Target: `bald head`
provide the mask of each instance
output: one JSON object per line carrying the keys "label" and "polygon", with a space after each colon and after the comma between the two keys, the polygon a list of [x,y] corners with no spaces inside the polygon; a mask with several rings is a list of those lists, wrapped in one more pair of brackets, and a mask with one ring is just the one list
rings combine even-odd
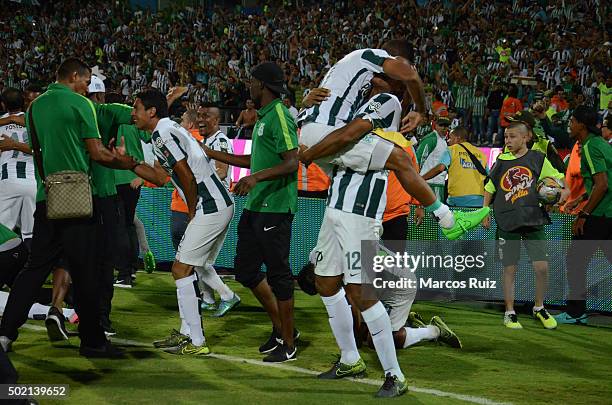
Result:
{"label": "bald head", "polygon": [[203,137],[207,138],[219,131],[220,111],[217,107],[211,106],[203,110],[200,116],[200,120],[199,125],[200,133]]}
{"label": "bald head", "polygon": [[196,129],[198,125],[198,114],[196,110],[194,109],[189,109],[182,115],[181,119],[181,123],[180,125],[184,128],[188,130]]}

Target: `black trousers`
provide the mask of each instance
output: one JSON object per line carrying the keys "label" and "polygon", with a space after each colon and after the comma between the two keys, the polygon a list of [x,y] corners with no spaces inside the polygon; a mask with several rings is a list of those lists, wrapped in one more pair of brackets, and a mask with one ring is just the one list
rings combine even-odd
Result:
{"label": "black trousers", "polygon": [[119,199],[119,204],[124,214],[124,220],[122,224],[125,233],[128,239],[127,257],[124,258],[128,266],[117,267],[118,273],[118,278],[121,279],[128,277],[134,272],[138,261],[139,248],[138,239],[134,222],[134,218],[141,190],[140,188],[134,189],[128,184],[125,184],[116,186]]}
{"label": "black trousers", "polygon": [[107,197],[97,198],[96,203],[100,219],[98,230],[98,236],[99,246],[97,250],[98,254],[98,266],[100,297],[100,317],[103,325],[110,326],[110,314],[112,306],[112,300],[114,293],[113,283],[114,281],[114,268],[120,269],[129,267],[128,257],[130,248],[129,239],[125,231],[123,210],[119,203],[119,197],[117,195]]}
{"label": "black trousers", "polygon": [[74,293],[75,309],[79,316],[79,331],[82,346],[97,347],[103,345],[106,340],[103,330],[100,325],[99,306],[99,278],[97,264],[98,215],[96,209],[92,218],[64,220],[48,220],[46,214],[46,202],[37,203],[34,218],[34,229],[32,241],[32,248],[27,265],[17,276],[13,284],[0,326],[0,334],[14,341],[18,336],[18,328],[24,324],[27,319],[28,312],[38,291],[61,256],[65,259],[71,271]]}
{"label": "black trousers", "polygon": [[408,215],[402,215],[389,220],[382,223],[383,229],[382,239],[386,248],[394,252],[401,252],[405,251],[407,237],[408,223]]}
{"label": "black trousers", "polygon": [[[273,292],[278,300],[287,300],[293,298],[293,279],[289,263],[291,232],[293,214],[287,213],[267,213],[255,212],[244,209],[238,227],[238,237],[234,267],[237,281],[247,288],[254,288],[266,277]],[[262,264],[266,265],[265,277],[261,271]]]}
{"label": "black trousers", "polygon": [[29,252],[24,243],[22,243],[17,246],[7,251],[0,252],[0,288],[6,285],[10,287],[12,286],[17,275],[23,268],[28,258]]}
{"label": "black trousers", "polygon": [[177,250],[179,245],[186,230],[187,226],[189,222],[188,214],[186,213],[175,211],[171,211],[171,237],[173,245],[175,250]]}
{"label": "black trousers", "polygon": [[573,236],[572,243],[567,253],[567,273],[569,288],[569,298],[567,304],[567,310],[568,314],[574,317],[578,317],[586,312],[586,297],[587,293],[586,284],[586,273],[587,267],[592,257],[599,247],[603,252],[612,264],[612,218],[593,216],[588,216],[583,227],[584,232],[583,235]]}

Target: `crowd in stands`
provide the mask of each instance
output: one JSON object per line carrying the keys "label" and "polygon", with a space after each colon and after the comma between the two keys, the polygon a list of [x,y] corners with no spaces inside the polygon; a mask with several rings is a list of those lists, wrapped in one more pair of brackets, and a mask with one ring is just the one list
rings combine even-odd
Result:
{"label": "crowd in stands", "polygon": [[[242,8],[212,8],[170,7],[155,13],[132,10],[126,0],[93,2],[66,1],[41,1],[39,6],[27,6],[14,3],[0,10],[0,16],[5,23],[0,30],[0,86],[26,88],[32,85],[46,86],[53,78],[53,67],[66,57],[75,55],[100,68],[107,79],[107,88],[116,90],[127,99],[144,87],[157,87],[164,93],[174,85],[189,85],[189,102],[243,107],[248,94],[242,80],[253,66],[264,60],[272,60],[283,66],[298,109],[304,93],[317,84],[326,70],[345,54],[357,48],[378,47],[388,38],[408,38],[415,47],[414,61],[426,85],[429,106],[436,115],[456,114],[475,134],[475,140],[487,144],[506,122],[500,114],[506,96],[511,95],[519,102],[507,108],[521,109],[543,99],[546,92],[554,92],[550,105],[556,114],[583,102],[602,111],[608,108],[611,91],[609,35],[605,28],[610,19],[609,6],[599,0],[564,0],[551,2],[518,0],[494,2],[475,0],[465,2],[414,0],[402,2],[369,1],[273,2],[248,15]],[[519,76],[536,78],[528,85],[508,86],[511,79]]]}

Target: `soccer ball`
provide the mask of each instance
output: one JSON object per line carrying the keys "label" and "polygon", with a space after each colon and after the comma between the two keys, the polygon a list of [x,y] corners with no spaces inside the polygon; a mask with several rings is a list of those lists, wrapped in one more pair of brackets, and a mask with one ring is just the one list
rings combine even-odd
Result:
{"label": "soccer ball", "polygon": [[539,181],[536,186],[538,195],[538,199],[545,204],[554,204],[558,202],[560,198],[561,194],[562,187],[558,180],[550,177],[546,177]]}

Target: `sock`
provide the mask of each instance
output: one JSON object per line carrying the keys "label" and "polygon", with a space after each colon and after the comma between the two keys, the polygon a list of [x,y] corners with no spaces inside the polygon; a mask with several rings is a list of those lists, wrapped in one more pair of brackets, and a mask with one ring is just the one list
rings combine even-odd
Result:
{"label": "sock", "polygon": [[533,308],[533,312],[540,311],[538,310],[544,309],[544,306],[534,306]]}
{"label": "sock", "polygon": [[406,331],[406,338],[404,343],[403,348],[406,348],[422,341],[427,340],[431,340],[435,339],[439,337],[440,332],[439,328],[433,325],[429,325],[424,328],[415,328],[403,327]]}
{"label": "sock", "polygon": [[203,280],[204,273],[205,271],[203,267],[194,267],[194,269],[198,278],[198,286],[200,290],[201,294],[201,300],[207,304],[213,304],[216,302],[215,298],[214,291],[210,286],[206,284]]}
{"label": "sock", "polygon": [[134,217],[134,223],[138,240],[139,246],[140,251],[143,255],[150,250],[149,247],[145,229],[144,225],[136,214]]}
{"label": "sock", "polygon": [[401,370],[397,359],[390,319],[382,303],[380,301],[368,309],[362,312],[363,319],[367,324],[369,330],[380,362],[383,368],[385,374],[389,373],[398,377],[400,381],[404,381],[404,376]]}
{"label": "sock", "polygon": [[177,301],[179,304],[179,315],[181,320],[180,333],[187,336],[190,336],[190,331],[189,326],[186,321],[182,308],[180,304],[180,293],[177,287]]}
{"label": "sock", "polygon": [[515,310],[511,310],[509,311],[505,311],[505,315],[517,314],[515,312]]}
{"label": "sock", "polygon": [[234,295],[234,293],[221,279],[212,265],[207,263],[203,268],[199,267],[195,267],[198,269],[198,274],[200,274],[204,283],[219,293],[221,300],[228,301],[232,299]]}
{"label": "sock", "polygon": [[193,274],[189,276],[175,281],[177,289],[177,296],[179,305],[183,312],[183,315],[190,330],[190,335],[193,345],[200,346],[205,342],[199,310],[199,302],[195,284],[197,280],[196,275]]}
{"label": "sock", "polygon": [[339,348],[341,352],[341,357],[340,362],[346,364],[355,364],[360,358],[356,343],[354,336],[353,323],[353,319],[350,307],[346,299],[344,289],[342,288],[334,296],[328,297],[321,297],[328,313],[330,326]]}
{"label": "sock", "polygon": [[28,318],[33,320],[35,315],[42,315],[46,316],[50,308],[50,306],[43,305],[35,302],[36,303],[33,303],[28,313]]}
{"label": "sock", "polygon": [[62,309],[63,314],[66,319],[68,319],[74,315],[75,314],[75,310],[73,309],[69,309],[63,308],[65,309]]}

